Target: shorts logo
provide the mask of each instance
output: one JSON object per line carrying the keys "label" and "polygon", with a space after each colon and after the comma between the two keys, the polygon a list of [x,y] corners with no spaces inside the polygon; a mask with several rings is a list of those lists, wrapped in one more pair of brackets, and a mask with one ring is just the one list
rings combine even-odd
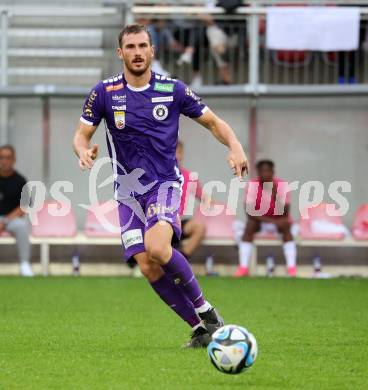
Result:
{"label": "shorts logo", "polygon": [[126,232],[122,234],[122,239],[125,249],[128,249],[130,246],[143,243],[143,238],[142,233],[140,229],[131,229],[133,230],[126,231]]}
{"label": "shorts logo", "polygon": [[153,109],[153,115],[155,119],[161,121],[166,119],[168,115],[168,108],[164,105],[156,105]]}
{"label": "shorts logo", "polygon": [[166,84],[155,82],[154,89],[156,91],[164,92],[168,92],[172,93],[174,89],[174,83]]}
{"label": "shorts logo", "polygon": [[149,205],[147,211],[147,218],[152,218],[153,216],[166,214],[166,213],[170,214],[174,212],[175,211],[173,206],[168,206],[157,203],[155,204],[153,203]]}
{"label": "shorts logo", "polygon": [[121,83],[114,85],[110,85],[106,86],[106,92],[116,91],[124,88],[124,84],[122,83]]}
{"label": "shorts logo", "polygon": [[123,111],[114,111],[114,116],[115,126],[119,129],[124,129],[125,125],[125,112]]}

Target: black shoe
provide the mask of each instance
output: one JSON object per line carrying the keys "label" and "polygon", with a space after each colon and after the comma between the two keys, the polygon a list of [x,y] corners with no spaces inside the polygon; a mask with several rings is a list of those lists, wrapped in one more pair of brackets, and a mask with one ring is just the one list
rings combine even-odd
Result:
{"label": "black shoe", "polygon": [[210,343],[211,339],[211,338],[208,332],[204,327],[201,326],[194,330],[191,336],[191,338],[187,343],[183,345],[183,348],[205,348]]}
{"label": "black shoe", "polygon": [[199,313],[199,316],[203,322],[203,323],[205,327],[211,336],[217,329],[218,329],[224,326],[224,321],[215,308],[212,308],[207,311],[203,313]]}

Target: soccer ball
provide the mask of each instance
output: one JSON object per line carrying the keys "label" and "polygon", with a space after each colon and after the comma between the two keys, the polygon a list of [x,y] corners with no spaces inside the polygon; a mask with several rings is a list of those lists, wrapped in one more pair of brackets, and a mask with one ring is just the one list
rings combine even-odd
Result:
{"label": "soccer ball", "polygon": [[212,340],[208,346],[207,349],[211,362],[219,371],[229,374],[238,374],[246,370],[252,366],[257,356],[258,349],[256,339],[248,330],[243,327],[235,325],[225,325],[212,334]]}

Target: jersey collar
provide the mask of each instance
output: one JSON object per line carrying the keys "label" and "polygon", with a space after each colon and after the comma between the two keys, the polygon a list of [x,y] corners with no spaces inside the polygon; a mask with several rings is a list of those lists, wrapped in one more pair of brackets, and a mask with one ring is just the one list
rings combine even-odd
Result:
{"label": "jersey collar", "polygon": [[126,86],[129,90],[136,92],[141,92],[146,90],[150,88],[151,84],[155,77],[154,71],[153,73],[151,70],[151,77],[150,82],[145,85],[141,87],[134,87],[129,84],[126,80],[123,73],[123,79]]}

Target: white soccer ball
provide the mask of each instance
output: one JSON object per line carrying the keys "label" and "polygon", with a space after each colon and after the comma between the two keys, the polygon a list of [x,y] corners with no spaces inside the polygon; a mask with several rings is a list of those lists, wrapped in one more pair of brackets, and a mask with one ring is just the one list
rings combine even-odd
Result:
{"label": "white soccer ball", "polygon": [[243,327],[235,325],[225,325],[212,334],[212,340],[207,348],[208,354],[213,365],[221,372],[229,374],[238,374],[246,370],[253,365],[256,359],[258,350],[256,339],[248,330]]}

